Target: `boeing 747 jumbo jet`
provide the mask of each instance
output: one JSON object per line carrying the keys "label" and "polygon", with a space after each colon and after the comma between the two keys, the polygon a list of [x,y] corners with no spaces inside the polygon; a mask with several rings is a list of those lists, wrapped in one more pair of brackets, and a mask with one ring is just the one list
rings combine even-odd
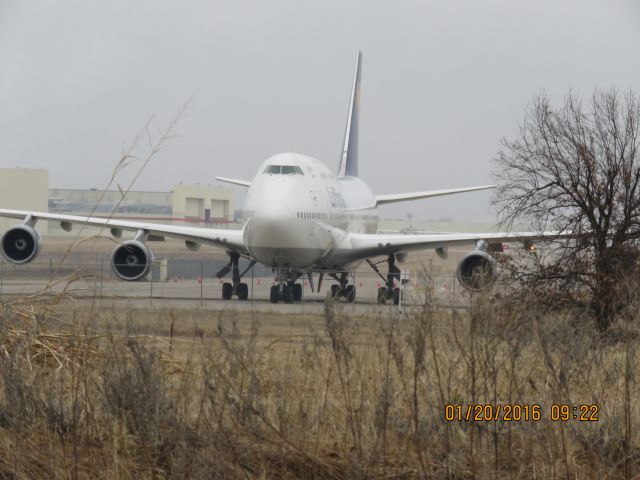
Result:
{"label": "boeing 747 jumbo jet", "polygon": [[[374,195],[365,182],[358,177],[358,132],[360,100],[361,53],[357,57],[341,160],[335,174],[321,161],[301,154],[283,153],[264,160],[252,181],[215,177],[221,181],[247,187],[243,227],[237,230],[201,228],[17,210],[0,209],[0,216],[21,219],[22,223],[9,229],[2,237],[1,252],[8,261],[19,265],[32,261],[38,253],[42,241],[33,226],[40,220],[58,222],[68,232],[74,223],[108,228],[114,237],[120,238],[123,231],[133,232],[133,238],[122,242],[112,253],[111,260],[113,273],[122,280],[135,281],[147,277],[153,260],[153,252],[146,242],[150,236],[178,238],[185,241],[186,247],[192,250],[208,245],[224,249],[229,256],[229,263],[217,273],[219,279],[231,274],[231,281],[222,284],[222,298],[228,300],[235,296],[241,300],[248,299],[248,286],[241,279],[257,261],[272,268],[275,278],[270,294],[271,303],[300,301],[302,296],[301,278],[307,275],[312,289],[320,290],[324,275],[329,276],[337,282],[331,286],[331,295],[353,302],[356,296],[355,285],[349,283],[350,276],[358,264],[366,261],[386,283],[378,292],[378,303],[398,302],[399,291],[396,285],[400,275],[396,261],[411,250],[434,249],[440,257],[446,258],[448,246],[467,244],[475,247],[459,262],[456,275],[462,286],[478,291],[497,276],[496,260],[490,255],[492,245],[508,241],[522,241],[527,244],[536,239],[556,236],[553,232],[543,233],[378,234],[378,205],[490,189],[493,185],[394,194]],[[384,275],[376,266],[384,261],[373,262],[376,257],[386,259],[387,271]],[[249,266],[242,273],[239,268],[240,257],[249,260]]]}

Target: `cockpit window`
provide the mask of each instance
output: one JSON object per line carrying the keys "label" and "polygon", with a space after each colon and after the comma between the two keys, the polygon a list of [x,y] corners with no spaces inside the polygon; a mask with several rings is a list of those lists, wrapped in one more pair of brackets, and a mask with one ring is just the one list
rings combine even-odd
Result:
{"label": "cockpit window", "polygon": [[281,165],[270,165],[265,168],[264,173],[273,174],[280,174],[281,170]]}
{"label": "cockpit window", "polygon": [[284,166],[283,164],[282,168],[281,173],[285,175],[298,175],[296,174],[302,175],[303,173],[299,166]]}
{"label": "cockpit window", "polygon": [[281,165],[270,165],[265,168],[264,173],[271,174],[296,175],[303,175],[302,171],[299,166]]}

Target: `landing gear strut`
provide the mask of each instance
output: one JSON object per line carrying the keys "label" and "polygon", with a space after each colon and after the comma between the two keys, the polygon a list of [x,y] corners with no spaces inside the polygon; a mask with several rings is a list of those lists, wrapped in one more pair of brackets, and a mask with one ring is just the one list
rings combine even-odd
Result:
{"label": "landing gear strut", "polygon": [[329,275],[339,282],[339,286],[335,284],[331,286],[330,292],[332,298],[337,299],[341,297],[344,297],[348,303],[354,303],[356,296],[356,290],[354,285],[348,285],[348,273],[343,271],[340,275],[333,273]]}
{"label": "landing gear strut", "polygon": [[270,303],[278,303],[281,299],[284,303],[301,302],[303,290],[301,284],[295,282],[300,275],[295,276],[291,280],[289,272],[278,272],[277,277],[278,283],[272,286],[270,292]]}
{"label": "landing gear strut", "polygon": [[[378,289],[377,300],[379,304],[384,304],[391,299],[396,306],[399,302],[400,294],[400,289],[395,286],[394,279],[399,281],[400,277],[400,269],[395,265],[396,259],[395,254],[392,254],[385,260],[375,263],[370,260],[366,260],[372,268],[382,279],[385,283],[385,287],[381,287]],[[388,265],[388,272],[385,278],[376,265],[385,261],[386,261]]]}
{"label": "landing gear strut", "polygon": [[232,283],[226,282],[222,284],[222,296],[223,300],[230,300],[234,294],[237,296],[239,300],[248,300],[248,284],[241,282],[241,278],[255,265],[256,261],[251,259],[251,261],[246,269],[241,274],[239,268],[239,262],[240,254],[233,252],[229,252],[230,259],[229,263],[216,274],[216,277],[220,279],[227,275],[231,270],[232,274]]}

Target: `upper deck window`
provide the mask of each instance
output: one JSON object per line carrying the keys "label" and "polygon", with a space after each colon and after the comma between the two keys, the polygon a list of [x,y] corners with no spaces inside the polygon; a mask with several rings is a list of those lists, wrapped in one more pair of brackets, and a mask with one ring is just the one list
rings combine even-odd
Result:
{"label": "upper deck window", "polygon": [[264,173],[271,174],[296,175],[303,175],[302,171],[299,166],[281,165],[270,165],[265,168]]}

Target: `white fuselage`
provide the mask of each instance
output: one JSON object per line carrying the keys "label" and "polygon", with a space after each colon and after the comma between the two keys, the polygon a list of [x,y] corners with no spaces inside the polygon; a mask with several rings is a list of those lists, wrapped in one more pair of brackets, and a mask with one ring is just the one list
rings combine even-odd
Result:
{"label": "white fuselage", "polygon": [[337,177],[319,160],[299,154],[286,153],[276,155],[263,162],[246,194],[244,214],[244,242],[251,255],[260,262],[279,270],[300,271],[308,270],[321,271],[339,271],[352,261],[349,254],[349,233],[373,233],[377,232],[378,216],[375,198],[369,187],[358,177]]}

